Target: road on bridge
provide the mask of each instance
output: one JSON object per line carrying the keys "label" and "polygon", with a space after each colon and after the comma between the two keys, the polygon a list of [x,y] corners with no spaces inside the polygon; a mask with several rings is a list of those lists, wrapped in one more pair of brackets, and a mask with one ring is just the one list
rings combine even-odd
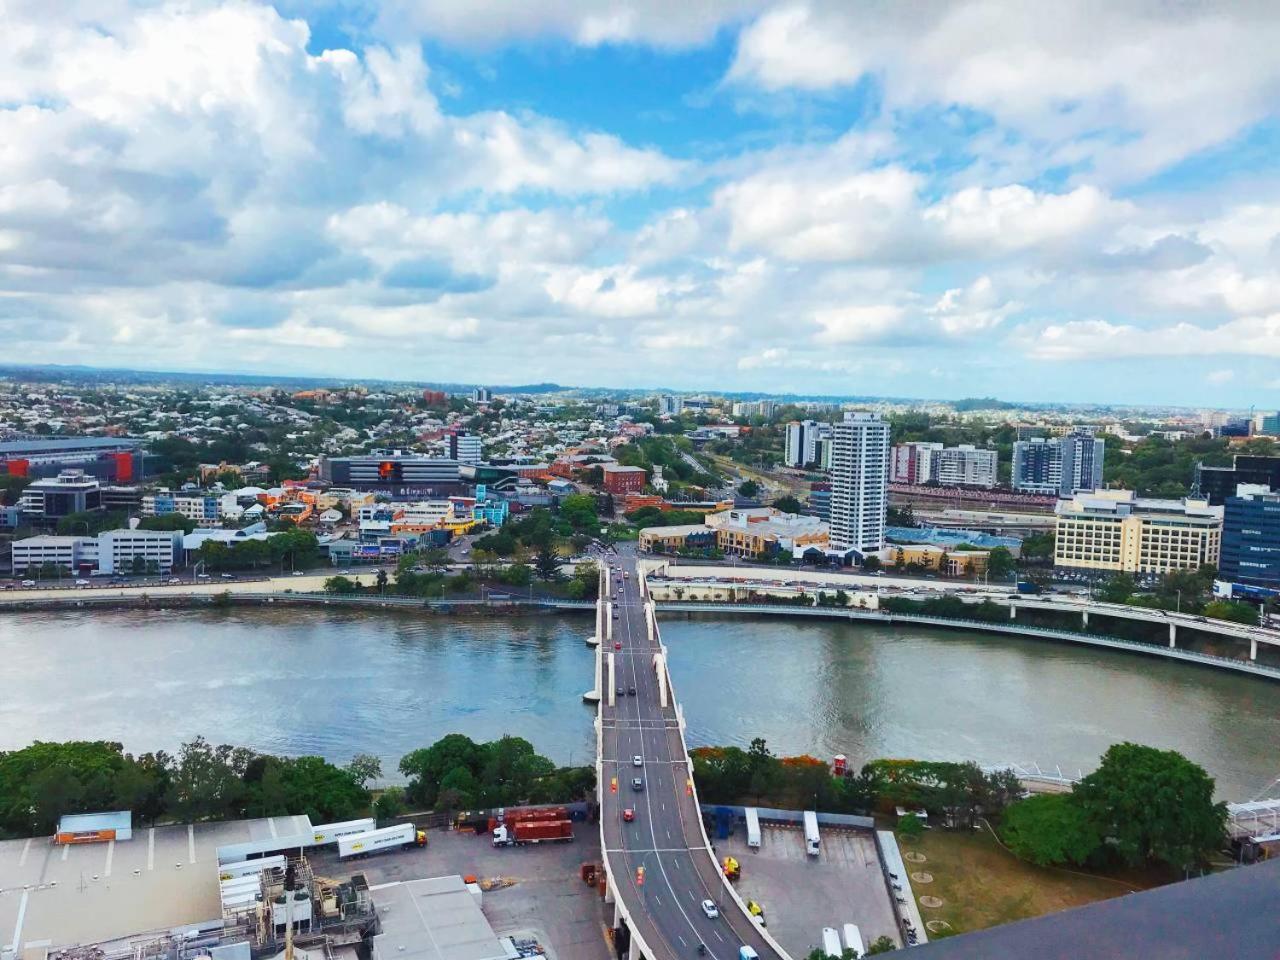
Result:
{"label": "road on bridge", "polygon": [[[780,957],[730,896],[716,862],[704,843],[699,810],[689,782],[687,760],[671,695],[668,707],[662,708],[654,657],[658,650],[647,632],[633,545],[626,544],[610,559],[608,582],[615,612],[612,640],[604,640],[606,653],[616,657],[615,706],[608,705],[608,688],[601,690],[602,756],[601,811],[604,842],[622,908],[632,927],[653,953],[651,960],[696,957],[699,943],[714,960],[736,960],[741,944],[751,945],[763,960]],[[701,903],[708,899],[719,905],[720,917],[708,918]],[[623,813],[628,807],[634,811],[634,821],[626,822]],[[642,780],[643,789],[633,788],[634,778]],[[643,884],[637,877],[638,868],[644,868]],[[606,669],[602,684],[610,682]]]}

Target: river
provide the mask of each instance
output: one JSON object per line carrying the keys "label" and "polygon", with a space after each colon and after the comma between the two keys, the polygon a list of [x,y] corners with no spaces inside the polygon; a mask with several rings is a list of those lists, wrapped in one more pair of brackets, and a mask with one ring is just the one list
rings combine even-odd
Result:
{"label": "river", "polygon": [[[280,754],[320,754],[342,763],[357,751],[377,754],[390,774],[401,755],[454,730],[482,740],[508,733],[524,736],[559,762],[583,763],[593,754],[592,712],[580,699],[591,678],[592,652],[582,641],[592,622],[581,616],[471,619],[422,618],[408,613],[243,608],[214,612],[179,611],[7,614],[0,617],[0,748],[9,749],[40,739],[106,738],[121,741],[130,752],[169,749],[196,735]],[[1280,683],[1172,662],[1037,640],[923,628],[759,618],[665,617],[663,622],[673,679],[686,711],[691,744],[746,743],[762,735],[776,753],[847,754],[854,763],[881,756],[1029,763],[1087,773],[1110,743],[1126,739],[1181,751],[1214,774],[1223,799],[1249,799],[1280,773]]]}

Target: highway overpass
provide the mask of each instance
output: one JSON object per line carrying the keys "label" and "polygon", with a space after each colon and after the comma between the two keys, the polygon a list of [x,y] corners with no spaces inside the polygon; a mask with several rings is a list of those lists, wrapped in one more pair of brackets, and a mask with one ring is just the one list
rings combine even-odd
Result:
{"label": "highway overpass", "polygon": [[[736,960],[741,946],[750,945],[763,960],[786,960],[787,956],[768,933],[750,919],[743,904],[721,873],[705,832],[685,740],[683,718],[674,696],[653,609],[638,573],[632,545],[624,545],[602,566],[600,599],[597,605],[597,766],[601,803],[601,838],[608,899],[614,906],[613,927],[622,930],[628,959],[665,960],[698,956],[699,943],[713,960]],[[700,904],[709,899],[718,905],[719,917],[708,917]],[[627,808],[635,812],[633,821],[623,819]],[[641,779],[641,789],[633,788],[634,778]]]}
{"label": "highway overpass", "polygon": [[1259,644],[1280,647],[1280,630],[1163,610],[1098,601],[1082,594],[1011,594],[1009,586],[818,571],[796,571],[780,568],[690,565],[648,562],[644,564],[660,597],[663,581],[681,584],[686,598],[701,590],[698,598],[744,600],[756,589],[783,595],[840,590],[873,594],[879,598],[896,597],[918,600],[950,594],[967,603],[976,604],[986,601],[1007,607],[1011,621],[1016,619],[1019,610],[1042,610],[1079,615],[1083,629],[1091,628],[1090,617],[1107,616],[1156,624],[1165,629],[1169,648],[1177,647],[1178,628],[1190,629],[1247,643],[1249,661],[1256,661]]}

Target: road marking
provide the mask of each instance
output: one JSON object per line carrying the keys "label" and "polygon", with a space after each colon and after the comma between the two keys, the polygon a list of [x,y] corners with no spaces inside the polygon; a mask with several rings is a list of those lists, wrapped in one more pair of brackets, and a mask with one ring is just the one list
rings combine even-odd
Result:
{"label": "road marking", "polygon": [[189,864],[196,864],[196,856],[194,836],[194,824],[188,824],[188,836]]}
{"label": "road marking", "polygon": [[154,868],[154,852],[155,846],[154,842],[155,836],[155,827],[149,828],[148,838],[147,870],[151,872]]}
{"label": "road marking", "polygon": [[70,848],[70,844],[64,844],[63,847],[61,858],[62,861],[66,861],[68,858]]}
{"label": "road marking", "polygon": [[629,853],[633,854],[652,853],[685,853],[703,848],[695,847],[643,848],[626,847],[624,848],[606,848],[606,853]]}
{"label": "road marking", "polygon": [[13,938],[11,942],[10,950],[16,954],[21,942],[21,935],[30,891],[24,888],[21,898],[14,930]]}
{"label": "road marking", "polygon": [[105,864],[103,871],[103,877],[110,877],[112,869],[112,864],[114,852],[115,842],[114,838],[108,842]]}
{"label": "road marking", "polygon": [[32,838],[27,838],[25,842],[18,862],[18,866],[21,867],[25,865],[32,842]]}

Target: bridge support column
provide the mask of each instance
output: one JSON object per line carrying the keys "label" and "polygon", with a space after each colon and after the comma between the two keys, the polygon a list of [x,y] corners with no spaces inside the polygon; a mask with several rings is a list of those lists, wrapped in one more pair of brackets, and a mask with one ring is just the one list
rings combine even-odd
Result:
{"label": "bridge support column", "polygon": [[1089,626],[1089,614],[1088,610],[1083,610],[1082,615],[1083,625],[1086,630]]}
{"label": "bridge support column", "polygon": [[1257,657],[1257,638],[1250,638],[1250,652],[1249,659],[1252,661],[1256,661]]}
{"label": "bridge support column", "polygon": [[1010,604],[1009,610],[1010,620],[1016,619],[1017,608],[1015,604]]}
{"label": "bridge support column", "polygon": [[1169,648],[1176,648],[1176,624],[1170,622],[1169,627]]}

